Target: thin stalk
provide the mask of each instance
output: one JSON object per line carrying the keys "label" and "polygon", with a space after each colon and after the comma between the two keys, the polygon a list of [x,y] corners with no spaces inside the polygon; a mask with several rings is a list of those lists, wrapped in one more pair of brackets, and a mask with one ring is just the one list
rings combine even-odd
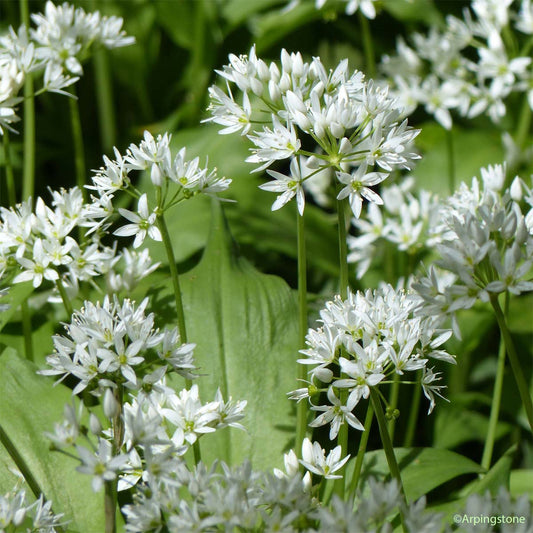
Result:
{"label": "thin stalk", "polygon": [[72,316],[73,312],[73,308],[65,288],[60,278],[56,281],[56,286],[60,295],[66,311],[69,318]]}
{"label": "thin stalk", "polygon": [[[343,300],[347,298],[349,284],[348,279],[347,244],[346,209],[347,199],[337,200],[338,232],[340,280],[340,295]],[[346,457],[348,449],[348,424],[344,423],[340,427],[337,440],[341,448],[341,457]],[[340,498],[344,498],[345,488],[345,481],[343,477],[335,481],[334,488],[335,492]],[[341,403],[345,405],[348,391],[344,389],[341,390],[340,397]],[[340,473],[342,475],[345,469],[345,466]]]}
{"label": "thin stalk", "polygon": [[38,498],[43,492],[37,481],[33,475],[29,467],[24,459],[20,454],[16,447],[0,424],[0,442],[3,446],[23,476],[35,497]]}
{"label": "thin stalk", "polygon": [[[391,385],[389,400],[389,407],[391,411],[394,411],[397,407],[399,395],[400,380],[400,376],[395,373],[393,378],[393,382]],[[394,442],[394,435],[396,422],[396,418],[392,415],[391,418],[388,422],[388,431],[390,436],[391,442]]]}
{"label": "thin stalk", "polygon": [[455,190],[456,175],[455,166],[456,168],[455,157],[455,152],[453,136],[453,128],[445,129],[446,137],[446,142],[448,165],[448,180],[449,190],[450,194],[453,194]]}
{"label": "thin stalk", "polygon": [[16,202],[16,194],[14,176],[13,168],[11,158],[10,141],[9,132],[4,128],[3,142],[5,163],[6,175],[6,180],[8,195],[8,201],[10,206],[15,206]]}
{"label": "thin stalk", "polygon": [[527,138],[529,131],[530,133],[532,118],[532,111],[529,103],[528,96],[527,92],[524,96],[520,113],[518,120],[518,124],[517,129],[515,135],[515,140],[517,147],[521,150],[525,150]]}
{"label": "thin stalk", "polygon": [[361,29],[363,41],[363,46],[365,58],[365,63],[367,74],[369,78],[376,78],[376,67],[374,49],[373,41],[368,20],[360,10],[359,12],[359,21]]}
{"label": "thin stalk", "polygon": [[111,150],[116,143],[116,122],[115,109],[113,101],[113,90],[112,79],[110,75],[109,61],[106,49],[101,48],[95,51],[93,59],[95,74],[95,86],[102,148],[104,152]]}
{"label": "thin stalk", "polygon": [[[172,243],[163,214],[159,213],[157,216],[157,225],[161,233],[163,242],[167,256],[174,292],[176,308],[179,334],[182,342],[187,343],[187,337],[182,297],[178,271],[172,245]],[[193,450],[196,465],[201,461],[201,452],[198,439],[193,445]],[[190,389],[192,382],[190,379],[186,379],[186,388]],[[160,192],[158,189],[158,206],[160,203]]]}
{"label": "thin stalk", "polygon": [[85,188],[86,182],[85,159],[85,155],[83,137],[78,100],[76,96],[76,91],[74,87],[72,87],[71,92],[74,97],[72,98],[68,98],[74,149],[76,183],[83,195],[84,201],[87,201],[87,192]]}
{"label": "thin stalk", "polygon": [[[393,478],[397,481],[400,491],[400,495],[404,508],[408,507],[398,464],[395,457],[394,451],[387,428],[387,422],[383,410],[379,393],[375,388],[371,387],[370,392],[371,402],[377,418],[380,434],[389,469]],[[402,526],[404,531],[407,531],[404,520],[403,509],[400,509],[400,515]]]}
{"label": "thin stalk", "polygon": [[422,377],[422,371],[420,370],[418,371],[417,382],[418,386],[415,386],[415,388],[412,399],[404,442],[404,447],[409,447],[413,446],[414,439],[421,399],[422,392],[422,388],[420,384]]}
{"label": "thin stalk", "polygon": [[365,455],[373,419],[374,413],[371,403],[368,403],[367,411],[364,423],[364,430],[361,436],[353,474],[350,485],[350,495],[349,499],[351,500],[355,497],[363,465],[364,455]]}
{"label": "thin stalk", "polygon": [[528,420],[530,427],[533,433],[533,403],[529,392],[529,388],[523,373],[510,332],[507,326],[506,320],[499,303],[497,295],[492,294],[490,298],[505,346],[506,351],[515,379],[519,392]]}
{"label": "thin stalk", "polygon": [[[306,257],[305,226],[304,217],[297,212],[297,236],[298,258],[298,300],[299,322],[299,349],[304,349],[306,344],[306,335],[308,326],[307,321],[307,280]],[[306,434],[307,426],[308,405],[306,401],[300,401],[297,405],[297,417],[296,440],[295,450],[300,451]],[[298,380],[305,381],[307,374],[305,365],[298,364],[297,374]]]}
{"label": "thin stalk", "polygon": [[105,513],[105,533],[116,533],[116,509],[117,499],[115,483],[114,481],[106,481],[104,484],[104,491]]}

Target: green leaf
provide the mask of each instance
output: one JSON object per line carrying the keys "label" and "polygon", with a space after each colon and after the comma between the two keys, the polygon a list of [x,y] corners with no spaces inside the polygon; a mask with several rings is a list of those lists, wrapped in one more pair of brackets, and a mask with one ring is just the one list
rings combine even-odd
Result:
{"label": "green leaf", "polygon": [[195,356],[202,375],[198,380],[201,398],[205,401],[211,400],[219,386],[226,399],[229,393],[234,399],[248,400],[245,422],[247,433],[230,427],[201,438],[202,457],[209,462],[217,458],[236,464],[249,457],[256,468],[268,468],[279,464],[294,430],[293,405],[286,397],[287,392],[296,388],[296,360],[298,356],[297,323],[297,305],[291,290],[281,278],[260,273],[235,251],[219,202],[213,200],[213,220],[208,244],[201,261],[196,267],[181,277],[188,340],[197,344]]}
{"label": "green leaf", "polygon": [[0,299],[0,304],[3,305],[5,304],[9,306],[8,309],[0,314],[0,332],[19,309],[24,300],[26,300],[34,290],[33,286],[31,282],[26,282],[24,283],[18,283],[10,286],[7,295]]}
{"label": "green leaf", "polygon": [[[482,467],[468,458],[448,450],[428,448],[395,448],[394,452],[399,465],[406,496],[409,501],[414,501],[448,481],[462,475],[479,473],[483,471]],[[370,476],[384,477],[389,475],[389,469],[383,449],[365,453],[363,469],[363,475],[366,480]],[[349,483],[355,462],[351,460],[347,470],[346,478]]]}
{"label": "green leaf", "polygon": [[[441,406],[437,414],[434,432],[433,446],[437,448],[446,448],[450,449],[458,446],[466,442],[475,441],[485,442],[487,434],[489,421],[487,417],[475,411],[468,410],[460,406],[451,405],[449,406]],[[509,433],[513,426],[504,422],[498,422],[496,433],[496,440]]]}
{"label": "green leaf", "polygon": [[509,329],[514,333],[533,334],[533,294],[529,293],[530,294],[523,294],[518,297],[514,297],[510,299],[509,307],[508,322]]}
{"label": "green leaf", "polygon": [[519,469],[521,470],[512,470],[510,474],[510,478],[509,482],[511,494],[515,497],[518,497],[524,494],[528,495],[529,499],[533,501],[533,470]]}
{"label": "green leaf", "polygon": [[244,22],[248,21],[251,16],[266,9],[283,4],[285,0],[255,0],[252,2],[249,0],[229,0],[224,3],[222,10],[223,15],[232,26],[236,26]]}
{"label": "green leaf", "polygon": [[433,0],[383,0],[383,9],[400,21],[405,22],[423,22],[429,25],[441,26],[443,22],[443,18],[439,11],[435,6]]}
{"label": "green leaf", "polygon": [[[71,391],[63,386],[54,387],[49,379],[36,374],[37,366],[17,356],[13,349],[6,349],[0,356],[0,426],[13,444],[47,498],[53,502],[53,510],[57,513],[65,513],[65,518],[71,521],[68,528],[70,532],[104,531],[103,494],[93,494],[90,477],[76,472],[77,462],[57,452],[49,451],[50,442],[43,434],[47,431],[53,431],[54,423],[62,421],[64,405],[71,401]],[[7,469],[14,466],[3,451],[0,455],[0,488],[4,492],[13,488],[13,476]]]}

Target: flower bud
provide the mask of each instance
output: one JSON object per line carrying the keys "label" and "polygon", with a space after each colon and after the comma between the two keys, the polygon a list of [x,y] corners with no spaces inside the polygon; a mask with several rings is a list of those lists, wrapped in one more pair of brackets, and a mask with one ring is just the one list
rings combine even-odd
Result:
{"label": "flower bud", "polygon": [[305,165],[308,169],[313,170],[318,169],[320,165],[320,161],[317,157],[313,156],[311,156],[305,161]]}
{"label": "flower bud", "polygon": [[89,428],[91,432],[92,433],[97,436],[102,432],[102,426],[99,420],[94,413],[91,413],[89,419]]}
{"label": "flower bud", "polygon": [[103,410],[105,415],[108,419],[111,419],[118,415],[119,410],[119,406],[114,394],[111,389],[107,388],[104,394],[103,406]]}
{"label": "flower bud", "polygon": [[330,369],[324,368],[317,368],[314,372],[315,376],[319,379],[324,383],[330,383],[333,377],[333,373]]}
{"label": "flower bud", "polygon": [[510,194],[512,199],[517,202],[521,202],[523,194],[521,181],[519,177],[517,175],[513,180],[513,181],[510,188]]}

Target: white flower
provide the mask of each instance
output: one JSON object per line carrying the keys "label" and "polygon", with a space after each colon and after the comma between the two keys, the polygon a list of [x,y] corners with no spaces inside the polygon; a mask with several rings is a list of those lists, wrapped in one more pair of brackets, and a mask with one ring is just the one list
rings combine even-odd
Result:
{"label": "white flower", "polygon": [[341,447],[340,445],[331,450],[326,458],[325,451],[318,442],[311,442],[307,437],[302,444],[302,458],[299,462],[308,470],[317,475],[324,476],[325,479],[341,479],[342,475],[335,475],[335,472],[341,469],[349,459],[350,454],[341,459]]}
{"label": "white flower", "polygon": [[43,241],[40,239],[36,239],[33,249],[33,255],[31,260],[23,257],[17,258],[18,261],[24,269],[24,271],[16,276],[12,283],[18,283],[33,280],[33,286],[36,288],[42,284],[43,279],[54,281],[59,280],[59,274],[55,269],[49,267],[52,259],[45,251],[43,245]]}
{"label": "white flower", "polygon": [[156,216],[155,212],[150,213],[148,209],[148,204],[147,195],[143,194],[139,199],[138,204],[138,212],[136,213],[119,207],[120,214],[132,223],[121,227],[114,232],[114,235],[121,236],[128,236],[135,235],[133,247],[137,248],[141,246],[147,234],[154,240],[158,241],[162,241],[162,237],[159,229],[155,226],[156,220]]}
{"label": "white flower", "polygon": [[303,215],[305,203],[305,197],[302,185],[302,177],[300,167],[298,163],[298,159],[296,157],[291,160],[290,167],[290,175],[287,176],[276,171],[267,170],[268,174],[277,180],[258,186],[263,190],[282,193],[277,198],[272,206],[272,210],[278,210],[286,204],[296,195],[298,210],[301,216]]}

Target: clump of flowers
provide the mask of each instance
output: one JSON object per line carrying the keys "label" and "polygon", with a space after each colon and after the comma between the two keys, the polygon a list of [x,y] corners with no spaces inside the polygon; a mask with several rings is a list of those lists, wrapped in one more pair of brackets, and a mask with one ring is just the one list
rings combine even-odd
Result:
{"label": "clump of flowers", "polygon": [[441,258],[434,264],[449,275],[439,276],[434,267],[413,286],[424,300],[424,308],[427,313],[437,313],[454,316],[459,309],[469,309],[478,301],[488,302],[491,295],[509,292],[516,295],[533,290],[533,283],[528,279],[533,261],[533,239],[529,222],[531,215],[523,210],[523,199],[531,203],[531,193],[523,181],[516,177],[511,188],[504,188],[506,166],[501,164],[481,169],[481,181],[474,176],[470,186],[463,183],[458,190],[443,206],[440,213],[442,241],[435,247]]}
{"label": "clump of flowers", "polygon": [[102,16],[98,11],[87,13],[80,7],[76,8],[66,2],[59,6],[54,5],[50,0],[46,3],[44,13],[32,14],[33,27],[20,26],[16,32],[12,27],[7,34],[0,36],[0,134],[4,128],[12,129],[11,125],[19,120],[16,114],[16,106],[22,99],[18,94],[27,73],[43,74],[42,86],[35,94],[39,94],[46,91],[69,95],[67,88],[76,82],[83,73],[82,63],[96,46],[102,46],[109,49],[131,45],[135,42],[134,38],[126,35],[122,28],[123,18]]}
{"label": "clump of flowers", "polygon": [[[306,339],[307,348],[301,351],[306,357],[297,361],[301,364],[310,366],[308,385],[289,394],[293,399],[310,401],[312,410],[321,414],[309,425],[313,427],[330,425],[330,439],[335,439],[341,426],[345,423],[358,430],[364,430],[363,426],[352,412],[359,401],[369,398],[371,388],[390,381],[395,374],[400,377],[409,372],[422,371],[421,385],[426,396],[430,400],[429,413],[434,409],[436,394],[440,396],[439,374],[427,365],[431,359],[455,363],[455,359],[440,347],[452,335],[450,330],[441,329],[438,318],[417,316],[419,299],[401,289],[397,290],[389,285],[382,285],[379,289],[372,291],[349,293],[347,299],[336,298],[328,303],[320,313],[321,328],[310,329]],[[317,393],[322,390],[327,391],[327,404],[315,405]],[[339,365],[343,376],[335,376],[334,370]],[[347,399],[343,400],[342,391],[348,391]]]}
{"label": "clump of flowers", "polygon": [[485,113],[495,122],[499,122],[506,114],[505,101],[513,91],[527,93],[530,105],[533,109],[532,75],[530,70],[531,60],[527,47],[518,53],[514,50],[515,46],[505,33],[511,23],[520,32],[531,35],[533,31],[533,7],[529,0],[522,0],[520,14],[511,10],[512,1],[490,1],[480,0],[472,2],[470,9],[466,8],[461,19],[448,14],[445,27],[442,31],[433,26],[427,34],[416,33],[412,35],[412,46],[402,38],[397,39],[397,56],[384,56],[381,66],[392,93],[403,103],[405,115],[409,115],[421,104],[445,129],[451,129],[453,121],[451,111],[457,112],[460,116],[471,118]]}
{"label": "clump of flowers", "polygon": [[[356,264],[357,277],[361,278],[378,257],[378,252],[383,249],[382,244],[386,243],[406,256],[408,264],[413,265],[426,255],[430,253],[435,245],[441,241],[441,233],[439,227],[439,215],[441,204],[437,196],[428,191],[422,190],[415,193],[413,189],[414,179],[407,179],[401,183],[382,188],[381,195],[384,200],[384,204],[381,209],[374,204],[369,204],[368,208],[360,218],[353,218],[352,223],[357,232],[357,236],[348,236],[349,252],[348,261]],[[388,259],[381,257],[384,262]]]}
{"label": "clump of flowers", "polygon": [[[286,175],[274,170],[266,171],[275,179],[261,187],[280,194],[271,209],[278,209],[295,197],[301,215],[305,204],[303,184],[314,175],[327,169],[333,169],[337,180],[337,199],[348,198],[354,215],[359,217],[363,199],[382,205],[382,199],[371,187],[384,181],[394,168],[408,168],[419,156],[410,151],[411,143],[418,133],[401,120],[399,103],[384,90],[366,80],[361,72],[348,72],[348,60],[341,61],[334,71],[327,71],[318,57],[305,63],[300,53],[292,53],[282,50],[280,64],[273,62],[269,64],[257,57],[253,46],[248,56],[229,55],[230,63],[218,72],[228,85],[226,92],[214,85],[209,89],[211,118],[205,119],[223,126],[222,134],[239,132],[253,143],[252,155],[246,161],[259,165],[255,171],[267,170],[275,161],[290,160],[290,173]],[[306,166],[310,171],[303,171],[299,158],[307,155]],[[243,93],[241,98],[233,93],[235,87]],[[376,165],[380,171],[373,170]]]}
{"label": "clump of flowers", "polygon": [[63,514],[54,514],[52,510],[52,502],[44,500],[43,494],[33,502],[27,497],[25,488],[21,488],[17,485],[14,489],[4,495],[0,495],[0,527],[2,531],[24,531],[30,533],[55,533],[61,530],[65,523],[63,520]]}

